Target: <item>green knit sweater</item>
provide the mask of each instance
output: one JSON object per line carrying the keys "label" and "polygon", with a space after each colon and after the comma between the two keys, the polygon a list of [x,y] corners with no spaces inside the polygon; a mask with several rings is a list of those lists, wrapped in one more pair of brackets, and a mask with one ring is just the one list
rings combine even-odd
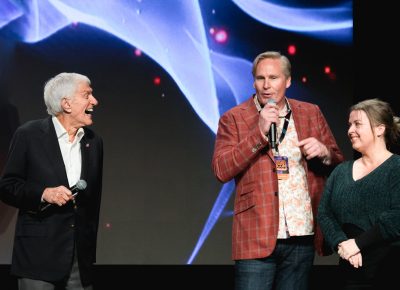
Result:
{"label": "green knit sweater", "polygon": [[356,238],[356,243],[360,249],[366,248],[382,241],[398,241],[400,238],[400,156],[394,154],[369,174],[354,182],[352,171],[354,161],[348,161],[338,165],[329,177],[325,186],[323,195],[319,205],[317,218],[323,233],[324,237],[332,249],[335,250],[338,244],[343,241],[348,239],[342,228],[344,224],[351,224],[356,226],[366,232]]}

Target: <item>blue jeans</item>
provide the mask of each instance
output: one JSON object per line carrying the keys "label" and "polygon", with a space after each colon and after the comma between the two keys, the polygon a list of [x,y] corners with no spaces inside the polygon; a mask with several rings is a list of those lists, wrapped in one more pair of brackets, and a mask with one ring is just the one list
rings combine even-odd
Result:
{"label": "blue jeans", "polygon": [[313,243],[313,236],[302,236],[300,237],[292,237],[288,239],[278,239],[276,246],[271,255],[265,258],[246,260],[239,260],[235,261],[235,290],[270,290],[274,289],[279,290],[308,290],[309,284],[309,278],[314,259],[315,251]]}

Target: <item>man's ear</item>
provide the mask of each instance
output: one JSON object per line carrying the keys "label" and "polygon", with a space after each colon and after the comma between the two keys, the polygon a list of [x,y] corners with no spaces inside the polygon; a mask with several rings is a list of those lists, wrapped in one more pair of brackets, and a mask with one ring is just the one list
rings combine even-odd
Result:
{"label": "man's ear", "polygon": [[70,101],[68,98],[63,98],[61,102],[61,106],[64,112],[70,113],[71,112],[71,108]]}
{"label": "man's ear", "polygon": [[291,77],[289,77],[288,79],[287,77],[286,84],[286,88],[289,88],[291,85]]}

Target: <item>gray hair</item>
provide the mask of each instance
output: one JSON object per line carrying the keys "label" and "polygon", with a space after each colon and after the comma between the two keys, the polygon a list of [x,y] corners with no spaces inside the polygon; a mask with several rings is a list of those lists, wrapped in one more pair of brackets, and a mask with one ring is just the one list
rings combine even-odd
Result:
{"label": "gray hair", "polygon": [[88,77],[77,73],[68,73],[64,72],[55,76],[46,82],[44,89],[44,99],[48,114],[53,116],[57,116],[62,111],[61,102],[63,98],[73,99],[78,86],[80,83],[85,82],[89,84],[91,83]]}
{"label": "gray hair", "polygon": [[273,51],[268,51],[260,54],[254,59],[253,63],[252,72],[254,78],[255,76],[257,66],[261,60],[266,59],[279,59],[281,60],[282,68],[283,72],[286,77],[287,78],[291,77],[291,64],[288,58],[280,53],[281,52]]}
{"label": "gray hair", "polygon": [[394,115],[389,103],[383,101],[377,98],[372,99],[368,99],[351,106],[350,111],[364,111],[369,119],[372,131],[374,126],[383,125],[385,126],[385,131],[384,135],[385,139],[385,143],[390,147],[390,145],[398,144],[398,139],[400,135],[400,118]]}

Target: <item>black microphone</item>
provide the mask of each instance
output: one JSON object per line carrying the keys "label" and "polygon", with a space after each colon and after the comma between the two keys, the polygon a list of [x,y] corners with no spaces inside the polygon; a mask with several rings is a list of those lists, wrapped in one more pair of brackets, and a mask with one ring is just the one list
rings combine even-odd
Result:
{"label": "black microphone", "polygon": [[[81,179],[75,184],[75,185],[70,188],[71,193],[72,191],[72,196],[75,197],[79,192],[80,191],[85,190],[87,186],[87,182],[85,180]],[[53,204],[49,203],[45,202],[47,203],[42,207],[41,206],[40,210],[43,211]]]}
{"label": "black microphone", "polygon": [[[277,134],[275,133],[277,132],[276,127],[276,123],[274,122],[272,122],[269,130],[269,134],[268,138],[272,148],[276,150],[277,150],[276,137]],[[268,104],[276,104],[276,101],[272,99],[269,99],[268,102]]]}

